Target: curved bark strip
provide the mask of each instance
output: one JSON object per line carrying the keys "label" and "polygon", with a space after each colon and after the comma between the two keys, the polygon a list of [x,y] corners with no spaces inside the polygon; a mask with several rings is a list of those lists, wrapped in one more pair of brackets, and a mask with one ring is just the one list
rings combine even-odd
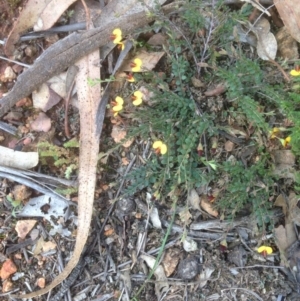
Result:
{"label": "curved bark strip", "polygon": [[81,59],[78,63],[80,67],[77,77],[78,96],[79,100],[80,122],[81,127],[80,134],[79,176],[78,180],[79,184],[78,199],[78,223],[76,239],[74,251],[65,269],[53,280],[51,284],[38,291],[23,295],[13,296],[20,298],[33,298],[45,294],[65,280],[71,272],[76,266],[79,260],[88,238],[90,224],[92,216],[94,195],[96,180],[96,172],[99,149],[100,134],[97,130],[96,123],[97,108],[100,100],[100,86],[96,85],[93,87],[89,86],[87,82],[90,74],[90,68],[95,60],[92,54]]}

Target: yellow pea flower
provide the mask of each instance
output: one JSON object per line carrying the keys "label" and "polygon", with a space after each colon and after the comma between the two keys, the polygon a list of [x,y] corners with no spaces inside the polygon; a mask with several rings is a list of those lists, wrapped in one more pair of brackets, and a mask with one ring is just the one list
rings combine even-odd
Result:
{"label": "yellow pea flower", "polygon": [[114,44],[119,44],[121,42],[122,38],[122,32],[120,28],[117,28],[113,30],[111,37],[110,37]]}
{"label": "yellow pea flower", "polygon": [[114,99],[116,100],[112,102],[113,108],[112,106],[113,113],[114,111],[114,116],[117,116],[119,112],[123,110],[123,106],[124,102],[122,98],[118,96]]}
{"label": "yellow pea flower", "polygon": [[167,145],[165,144],[161,141],[156,141],[154,142],[152,147],[155,149],[155,153],[157,154],[161,154],[163,155],[167,153]]}
{"label": "yellow pea flower", "polygon": [[133,77],[132,73],[129,73],[126,78],[128,82],[135,82],[135,78]]}
{"label": "yellow pea flower", "polygon": [[289,146],[291,141],[291,137],[289,136],[284,139],[279,139],[281,143],[285,148]]}
{"label": "yellow pea flower", "polygon": [[272,254],[273,253],[273,249],[270,247],[266,246],[262,246],[258,248],[257,251],[257,252],[261,254],[265,257],[268,255]]}
{"label": "yellow pea flower", "polygon": [[124,50],[125,46],[126,45],[122,42],[117,43],[118,45],[118,49]]}
{"label": "yellow pea flower", "polygon": [[137,72],[141,70],[142,62],[142,60],[138,58],[134,59],[130,64],[131,69],[132,67],[132,72]]}
{"label": "yellow pea flower", "polygon": [[269,132],[271,140],[272,139],[276,138],[279,133],[281,132],[279,128],[275,127],[270,131]]}
{"label": "yellow pea flower", "polygon": [[295,76],[300,76],[300,72],[299,68],[296,68],[290,71],[290,75],[294,76],[297,77]]}
{"label": "yellow pea flower", "polygon": [[136,106],[140,105],[142,102],[143,93],[140,91],[135,91],[132,97],[133,101],[133,105]]}

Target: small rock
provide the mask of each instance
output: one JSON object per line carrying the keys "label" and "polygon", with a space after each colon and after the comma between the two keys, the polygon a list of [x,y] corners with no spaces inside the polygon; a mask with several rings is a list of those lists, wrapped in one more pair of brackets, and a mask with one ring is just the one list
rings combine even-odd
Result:
{"label": "small rock", "polygon": [[184,280],[190,280],[197,276],[200,272],[200,266],[196,257],[189,257],[180,262],[180,263],[178,267],[178,276]]}
{"label": "small rock", "polygon": [[41,112],[40,112],[38,116],[30,125],[30,126],[33,131],[37,131],[39,132],[43,131],[44,132],[48,132],[51,128],[51,119],[45,114]]}
{"label": "small rock", "polygon": [[45,278],[42,277],[37,279],[37,284],[39,288],[44,288],[45,286]]}
{"label": "small rock", "polygon": [[228,141],[225,142],[225,149],[228,153],[229,152],[233,151],[235,144],[232,142],[228,140]]}
{"label": "small rock", "polygon": [[205,87],[205,84],[200,80],[195,77],[192,77],[191,79],[192,83],[195,88],[201,88]]}
{"label": "small rock", "polygon": [[36,53],[37,51],[35,47],[31,45],[30,45],[25,48],[25,52],[26,56],[31,57],[33,57]]}
{"label": "small rock", "polygon": [[4,280],[8,278],[17,271],[17,268],[13,261],[11,259],[7,259],[2,265],[0,272],[0,276],[2,280]]}
{"label": "small rock", "polygon": [[4,81],[11,81],[16,78],[16,75],[13,70],[9,65],[8,68],[7,66],[4,72]]}
{"label": "small rock", "polygon": [[292,37],[286,27],[282,27],[278,32],[276,35],[276,37],[278,45],[278,53],[282,58],[290,60],[298,59],[299,57],[297,41]]}
{"label": "small rock", "polygon": [[235,247],[229,252],[228,256],[228,260],[232,263],[239,267],[244,267],[246,264],[248,256],[247,253],[244,248],[240,245]]}
{"label": "small rock", "polygon": [[129,198],[123,198],[117,202],[117,206],[116,207],[119,214],[125,216],[123,215],[128,215],[134,211],[135,209],[135,203],[133,199]]}
{"label": "small rock", "polygon": [[15,120],[19,121],[23,116],[22,113],[14,111],[11,111],[13,112],[9,112],[6,116],[3,117],[4,120],[11,121]]}
{"label": "small rock", "polygon": [[30,232],[35,225],[37,221],[35,220],[19,220],[16,225],[15,228],[16,232],[18,233],[18,237],[22,238],[20,239],[25,239],[26,235]]}
{"label": "small rock", "polygon": [[165,45],[167,44],[167,40],[166,36],[161,33],[156,33],[158,34],[155,34],[149,39],[147,43],[150,45],[154,46],[158,46]]}
{"label": "small rock", "polygon": [[10,291],[10,289],[11,291],[13,287],[13,283],[9,280],[7,278],[4,282],[3,280],[2,288],[2,292],[5,293]]}

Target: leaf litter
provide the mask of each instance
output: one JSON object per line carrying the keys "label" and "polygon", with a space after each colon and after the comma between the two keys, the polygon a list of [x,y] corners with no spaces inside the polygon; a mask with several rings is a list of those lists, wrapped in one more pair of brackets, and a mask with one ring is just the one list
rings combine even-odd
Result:
{"label": "leaf litter", "polygon": [[[182,280],[193,279],[194,283],[189,284],[196,290],[198,286],[203,289],[203,294],[214,296],[219,299],[227,292],[210,280],[216,277],[221,277],[222,287],[231,286],[223,273],[224,264],[230,265],[226,259],[229,254],[236,254],[243,259],[243,254],[241,244],[251,244],[235,237],[238,232],[236,227],[242,226],[246,228],[249,235],[259,242],[266,239],[257,236],[253,220],[245,218],[237,221],[238,226],[229,223],[225,231],[220,231],[220,224],[224,218],[223,213],[216,210],[214,204],[222,193],[223,185],[228,185],[228,179],[217,179],[221,190],[216,197],[205,189],[198,193],[194,188],[189,191],[176,215],[174,227],[170,228],[172,234],[168,238],[171,245],[177,244],[177,250],[169,260],[166,255],[163,261],[154,272],[154,290],[157,300],[162,299],[165,294],[171,293],[176,284],[168,279],[172,274]],[[106,222],[119,231],[111,235],[109,249],[99,241],[100,250],[106,254],[111,266],[115,272],[116,266],[109,252],[115,252],[119,264],[123,261],[130,260],[129,253],[134,258],[134,243],[131,239],[145,231],[152,246],[159,247],[162,232],[166,231],[165,222],[172,215],[172,210],[168,203],[159,203],[159,198],[155,199],[159,192],[154,197],[155,206],[147,205],[154,210],[145,209],[147,214],[142,210],[138,208],[119,217],[117,221],[107,219],[102,215],[101,222]],[[282,266],[292,268],[291,264],[297,260],[297,237],[293,226],[298,224],[298,197],[292,193],[287,198],[280,194],[274,202],[274,206],[281,207],[284,214],[284,223],[275,227],[275,240],[267,239],[268,243],[277,245]],[[38,216],[45,218],[51,224],[50,236],[57,234],[70,236],[72,232],[66,227],[65,222],[69,217],[66,203],[53,199],[37,197],[27,201],[19,215],[32,218]],[[135,154],[138,154],[137,162],[141,164],[150,158],[149,147],[146,141],[130,138],[131,144],[125,144],[121,152],[105,156],[106,160],[99,169],[103,171],[107,168],[107,162],[116,169],[118,174],[123,175],[127,173]],[[267,61],[276,59],[277,47],[277,42],[267,19],[261,17],[255,24],[248,27],[249,32],[255,33],[257,53],[260,58]],[[284,180],[295,180],[295,169],[296,159],[290,150],[279,150],[275,148],[273,155],[274,168],[273,173]],[[136,52],[134,56],[129,58],[122,72],[130,72],[130,62],[139,57],[143,62],[142,73],[157,68],[160,60],[164,60],[165,52],[161,51],[155,52],[142,50]],[[99,176],[99,181],[109,183],[106,201],[96,189],[96,197],[103,199],[103,203],[96,202],[95,209],[100,209],[113,208],[114,200],[113,194],[118,176],[112,173],[103,175]],[[43,100],[42,109],[49,112],[50,117],[32,129],[36,131],[48,131],[51,118],[59,126],[62,121],[59,116],[59,99],[50,102]],[[108,142],[107,149],[114,147],[113,143],[120,143],[127,134],[127,124],[122,120],[118,125],[108,126],[109,130],[115,131],[113,142],[106,138]],[[268,265],[270,258],[265,259],[265,269],[262,274],[255,270],[251,273],[247,268],[243,272],[251,280],[272,278],[274,273]],[[214,217],[220,216],[220,220],[208,219],[212,223],[202,232],[196,233],[186,227],[193,221],[201,220],[205,221],[208,217],[205,212]],[[56,244],[50,241],[46,242],[41,238],[37,244],[39,250],[35,255],[56,249]],[[271,289],[266,298],[290,294],[288,286],[281,283],[277,289]],[[204,92],[205,97],[221,97],[226,91],[224,84],[215,83],[215,87],[223,88]],[[122,276],[129,293],[132,292],[133,276],[128,265]],[[15,226],[24,240],[31,233],[24,220]],[[221,140],[226,152],[235,154],[235,144],[229,140]],[[139,257],[145,261],[150,269],[154,267],[156,259],[145,253]],[[289,31],[295,39],[295,21],[291,17],[291,22],[284,20]],[[229,247],[222,251],[214,239],[228,241]],[[154,33],[153,38],[160,42],[151,42],[152,45],[166,45],[165,37],[156,37]],[[17,36],[26,28],[33,27],[31,23],[18,30],[16,25],[12,36]],[[251,256],[243,267],[256,263],[255,257]],[[82,86],[86,78],[77,81],[77,89],[88,89]],[[150,281],[144,296],[150,295],[153,289]],[[13,287],[14,283],[3,285],[3,292],[7,291]],[[203,88],[202,77],[200,86],[195,77],[193,81],[198,89]],[[248,128],[243,134],[248,140],[252,130]],[[286,12],[286,8],[276,8],[283,17]],[[247,251],[250,256],[254,251],[254,246],[250,246]],[[45,278],[37,278],[42,279],[39,283],[38,287],[44,287]],[[143,252],[147,252],[152,249],[143,244]],[[111,285],[110,288],[119,292],[120,287]],[[73,228],[76,223],[76,219],[73,215],[73,222],[69,228]],[[286,1],[286,7],[291,7],[292,1]],[[6,189],[7,185],[3,179],[2,189]],[[60,7],[59,15],[64,11],[65,7]],[[163,263],[174,259],[174,264]],[[247,1],[256,7],[257,3],[253,1]],[[266,12],[264,7],[258,6],[259,10]],[[18,157],[15,161],[28,161]],[[255,290],[255,288],[245,286],[245,289]],[[138,197],[145,200],[142,192]],[[19,21],[23,20],[24,16],[20,15]],[[236,123],[230,131],[235,131]],[[146,216],[150,218],[151,223],[148,223]],[[16,269],[11,269],[10,274],[14,273]],[[76,129],[73,129],[73,134],[77,135]],[[217,187],[208,187],[213,191]],[[102,258],[96,252],[95,257]],[[168,271],[162,267],[169,266]],[[26,165],[22,168],[33,168]],[[45,210],[45,204],[50,207]],[[298,5],[294,3],[296,11]],[[101,61],[98,57],[94,61]],[[215,166],[212,161],[210,166]],[[187,272],[195,272],[187,275]],[[159,88],[163,87],[160,82]],[[39,16],[37,12],[35,19]]]}

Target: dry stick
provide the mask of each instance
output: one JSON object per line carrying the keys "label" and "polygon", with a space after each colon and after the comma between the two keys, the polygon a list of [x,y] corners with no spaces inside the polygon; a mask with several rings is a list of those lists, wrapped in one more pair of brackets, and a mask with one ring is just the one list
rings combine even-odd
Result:
{"label": "dry stick", "polygon": [[274,60],[270,59],[269,61],[277,67],[284,77],[287,82],[290,82],[290,78],[289,77],[280,65]]}
{"label": "dry stick", "polygon": [[24,67],[27,68],[31,67],[31,65],[25,64],[21,62],[19,62],[15,60],[10,59],[2,56],[0,56],[0,59],[2,59],[6,61],[11,62]]}
{"label": "dry stick", "polygon": [[75,76],[74,78],[68,92],[67,96],[65,100],[65,115],[64,124],[65,130],[65,134],[70,140],[71,134],[70,136],[69,123],[68,112],[70,100],[72,94],[73,88],[75,84]]}
{"label": "dry stick", "polygon": [[86,24],[86,28],[87,30],[91,29],[92,24],[91,22],[90,11],[86,4],[85,0],[81,0],[82,3],[85,10]]}
{"label": "dry stick", "polygon": [[239,288],[235,287],[237,288],[231,288],[223,289],[220,291],[235,290],[242,290],[246,292],[247,292],[255,297],[260,301],[263,301],[263,299],[257,294],[256,293],[244,288]]}
{"label": "dry stick", "polygon": [[[68,292],[70,287],[74,283],[84,267],[86,262],[85,260],[79,257],[79,261],[71,272],[67,279],[62,284],[58,292],[52,297],[52,301],[58,301],[62,299],[66,292]],[[68,108],[69,102],[73,88],[75,84],[78,68],[79,67],[75,66],[77,69],[75,73],[73,73],[73,79],[69,89],[65,104],[66,104],[65,109],[65,127],[66,135],[69,139],[70,136],[68,124]],[[81,0],[83,5],[85,9],[86,17],[86,28],[89,29],[91,25],[89,9],[87,7],[84,0]],[[81,143],[80,151],[84,151],[82,144],[82,133],[84,130],[85,134],[89,133],[81,127],[80,143]],[[81,114],[86,113],[83,109],[80,113],[80,117],[82,120]],[[92,105],[88,101],[84,101],[86,105]],[[79,103],[80,108],[82,109],[84,105],[81,103]],[[98,135],[98,141],[95,142],[99,144],[100,135]],[[82,185],[80,185],[82,186],[78,189],[86,187]],[[84,157],[80,156],[80,161]],[[91,131],[91,137],[94,131]],[[91,117],[92,122],[95,120]],[[95,161],[91,160],[91,164]],[[87,94],[92,92],[90,90]],[[80,120],[80,124],[83,125],[81,121]],[[95,136],[93,140],[97,139]],[[83,236],[80,238],[84,240]],[[78,96],[79,100],[80,102],[80,98]],[[89,98],[89,95],[86,96]],[[76,248],[74,252],[75,254]],[[78,205],[81,206],[81,204]]]}
{"label": "dry stick", "polygon": [[1,172],[1,165],[0,168],[0,177],[6,178],[12,181],[17,182],[32,188],[33,189],[42,193],[49,196],[50,197],[58,199],[66,203],[72,204],[74,203],[64,198],[58,194],[54,191],[44,185],[43,185],[39,183],[35,183],[35,181],[31,179],[27,179],[24,177],[7,173],[3,172]]}

